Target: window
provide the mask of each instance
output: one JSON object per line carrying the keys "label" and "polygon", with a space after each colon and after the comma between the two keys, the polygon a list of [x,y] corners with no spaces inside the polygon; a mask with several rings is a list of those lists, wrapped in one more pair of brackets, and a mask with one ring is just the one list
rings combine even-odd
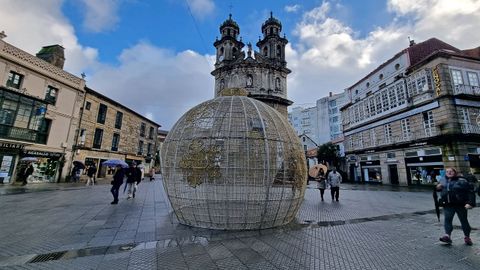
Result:
{"label": "window", "polygon": [[411,97],[423,92],[429,90],[432,81],[431,76],[431,71],[426,69],[425,69],[413,74],[407,78],[407,87],[410,98]]}
{"label": "window", "polygon": [[58,89],[49,85],[47,88],[45,97],[45,101],[50,104],[55,105],[56,103],[58,93]]}
{"label": "window", "polygon": [[140,135],[141,137],[145,137],[146,128],[146,124],[145,123],[141,123],[140,131]]}
{"label": "window", "polygon": [[252,87],[253,85],[253,76],[250,74],[248,74],[247,77],[246,86],[248,87]]}
{"label": "window", "polygon": [[275,88],[276,90],[280,90],[281,88],[281,82],[280,78],[277,77],[275,80]]}
{"label": "window", "polygon": [[24,76],[18,73],[11,71],[10,71],[8,79],[6,83],[6,86],[18,89],[20,89],[21,84]]}
{"label": "window", "polygon": [[147,146],[147,155],[149,155],[149,157],[152,153],[152,143],[148,143]]}
{"label": "window", "polygon": [[80,145],[84,146],[83,145],[85,144],[86,134],[86,129],[81,129],[80,134]]}
{"label": "window", "polygon": [[408,118],[406,119],[402,119],[401,122],[402,132],[403,140],[410,140],[411,133],[410,126],[410,122]]}
{"label": "window", "polygon": [[123,114],[122,112],[118,112],[117,110],[115,121],[115,128],[117,129],[121,129],[122,126]]}
{"label": "window", "polygon": [[404,82],[400,82],[395,85],[396,86],[397,98],[398,102],[398,106],[402,105],[406,103],[406,98],[405,89],[403,83]]}
{"label": "window", "polygon": [[425,133],[426,136],[431,136],[435,135],[434,132],[434,127],[433,112],[431,111],[427,111],[429,112],[423,112],[423,118]]}
{"label": "window", "polygon": [[377,146],[376,133],[374,129],[371,129],[370,132],[371,145],[373,146]]}
{"label": "window", "polygon": [[384,75],[382,74],[381,75],[380,73],[379,78],[381,81],[384,77]]}
{"label": "window", "polygon": [[479,87],[480,85],[479,86],[479,81],[477,73],[471,72],[467,72],[467,74],[469,82],[470,85],[473,86]]}
{"label": "window", "polygon": [[385,126],[384,124],[384,129],[385,143],[391,143],[392,137],[392,130],[390,124],[386,124]]}
{"label": "window", "polygon": [[395,86],[390,86],[388,89],[388,95],[390,103],[390,109],[392,109],[396,107],[397,105],[397,97],[395,91]]}
{"label": "window", "polygon": [[382,104],[380,92],[379,94],[378,92],[375,96],[376,109],[377,113],[378,114],[382,112]]}
{"label": "window", "polygon": [[388,91],[387,90],[383,90],[381,93],[382,101],[383,111],[385,111],[389,110],[390,107],[389,106]]}
{"label": "window", "polygon": [[332,100],[329,102],[329,106],[332,107],[336,107],[336,100]]}
{"label": "window", "polygon": [[29,121],[32,114],[32,106],[31,102],[22,102],[23,100],[21,99],[18,107],[17,114],[15,118],[15,121],[14,126],[16,127],[23,128],[27,128],[28,126]]}
{"label": "window", "polygon": [[150,127],[149,132],[149,139],[153,139],[154,135],[154,127]]}
{"label": "window", "polygon": [[459,70],[451,70],[452,77],[454,85],[462,85],[463,83],[462,72]]}
{"label": "window", "polygon": [[94,137],[93,144],[92,148],[99,149],[101,148],[102,141],[103,135],[103,130],[98,128],[94,130],[96,131],[95,132]]}
{"label": "window", "polygon": [[398,64],[395,64],[395,70],[399,70],[400,68],[400,64],[396,63]]}
{"label": "window", "polygon": [[144,143],[141,139],[138,144],[138,153],[139,155],[143,154],[143,145]]}
{"label": "window", "polygon": [[118,151],[118,147],[120,138],[120,134],[116,133],[114,133],[112,139],[112,143],[111,150],[114,151]]}
{"label": "window", "polygon": [[375,105],[375,101],[374,97],[370,97],[369,100],[369,107],[371,116],[374,116],[376,114]]}
{"label": "window", "polygon": [[388,152],[386,156],[388,157],[386,158],[395,158],[396,156],[397,155],[393,152],[389,153]]}
{"label": "window", "polygon": [[107,106],[103,104],[100,104],[98,113],[97,118],[97,123],[99,123],[104,124],[106,119],[107,110]]}
{"label": "window", "polygon": [[86,110],[90,110],[91,106],[91,103],[87,101],[85,107]]}

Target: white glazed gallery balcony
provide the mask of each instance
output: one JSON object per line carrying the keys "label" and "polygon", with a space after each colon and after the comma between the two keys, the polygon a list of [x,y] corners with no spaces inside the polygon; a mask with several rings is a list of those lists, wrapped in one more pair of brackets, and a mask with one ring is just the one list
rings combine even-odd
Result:
{"label": "white glazed gallery balcony", "polygon": [[455,95],[462,94],[472,95],[476,95],[480,96],[480,87],[478,86],[474,86],[462,84],[460,84],[454,86],[454,93]]}

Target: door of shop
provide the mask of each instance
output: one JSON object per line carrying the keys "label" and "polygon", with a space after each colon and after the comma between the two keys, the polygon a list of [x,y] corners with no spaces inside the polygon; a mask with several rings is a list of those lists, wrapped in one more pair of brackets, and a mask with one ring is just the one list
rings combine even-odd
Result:
{"label": "door of shop", "polygon": [[397,185],[399,184],[398,173],[397,165],[396,164],[394,165],[389,165],[389,171],[390,183],[393,185]]}

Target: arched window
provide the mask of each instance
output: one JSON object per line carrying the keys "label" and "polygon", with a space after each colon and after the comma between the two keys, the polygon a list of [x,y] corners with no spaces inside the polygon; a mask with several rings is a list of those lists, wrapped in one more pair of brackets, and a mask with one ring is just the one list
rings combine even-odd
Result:
{"label": "arched window", "polygon": [[280,78],[277,77],[275,81],[275,88],[276,90],[280,90],[281,86],[281,82]]}
{"label": "arched window", "polygon": [[279,57],[280,58],[282,53],[281,50],[281,46],[279,45],[277,45],[276,50],[277,57]]}
{"label": "arched window", "polygon": [[247,75],[246,86],[248,87],[252,87],[253,85],[253,76],[250,74]]}
{"label": "arched window", "polygon": [[221,89],[219,90],[223,90],[225,86],[225,80],[223,79],[221,79],[219,88]]}
{"label": "arched window", "polygon": [[264,47],[263,51],[264,55],[264,56],[268,56],[268,47]]}

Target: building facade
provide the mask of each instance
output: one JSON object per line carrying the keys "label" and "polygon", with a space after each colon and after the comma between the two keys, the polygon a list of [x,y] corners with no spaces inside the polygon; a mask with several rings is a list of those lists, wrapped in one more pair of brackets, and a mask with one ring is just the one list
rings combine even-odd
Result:
{"label": "building facade", "polygon": [[160,125],[146,118],[132,110],[113,100],[87,87],[81,116],[79,129],[75,144],[75,154],[72,160],[80,161],[87,166],[95,164],[98,169],[97,176],[101,178],[113,174],[113,168],[101,166],[102,162],[111,159],[118,159],[126,161],[127,163],[134,162],[141,165],[146,173],[154,166],[155,160],[157,133]]}
{"label": "building facade", "polygon": [[400,52],[359,81],[346,91],[351,101],[342,108],[345,141],[344,141],[350,178],[358,181],[405,185],[431,185],[438,180],[446,167],[454,167],[463,173],[480,174],[479,156],[480,152],[480,99],[479,77],[480,73],[480,49],[460,50],[437,39],[433,38],[418,44],[411,43],[409,47]]}
{"label": "building facade", "polygon": [[330,91],[329,96],[317,100],[315,107],[306,108],[298,107],[294,107],[288,114],[289,121],[299,135],[304,134],[308,135],[316,144],[320,145],[332,141],[338,142],[343,140],[343,132],[342,117],[340,109],[346,102],[345,93],[334,94]]}
{"label": "building facade", "polygon": [[245,88],[248,92],[248,96],[264,102],[276,109],[287,118],[287,107],[293,103],[287,97],[287,76],[291,71],[286,67],[285,54],[285,47],[288,42],[285,36],[281,37],[282,26],[280,21],[272,16],[263,23],[261,29],[264,36],[255,44],[259,47],[259,52],[253,51],[251,43],[247,44],[247,56],[242,50],[245,45],[239,37],[240,29],[237,23],[232,19],[230,14],[229,19],[222,23],[220,27],[221,39],[217,39],[214,43],[216,50],[216,59],[215,68],[211,73],[215,78],[215,97],[218,97],[223,89],[232,88]]}
{"label": "building facade", "polygon": [[68,162],[72,157],[72,149],[75,139],[75,131],[78,127],[81,106],[84,96],[85,80],[63,70],[64,58],[63,47],[56,45],[43,47],[36,56],[30,54],[4,41],[5,35],[0,32],[0,183],[12,183],[20,180],[19,173],[32,161],[35,169],[33,175],[29,177],[28,182],[57,182],[68,174]]}

